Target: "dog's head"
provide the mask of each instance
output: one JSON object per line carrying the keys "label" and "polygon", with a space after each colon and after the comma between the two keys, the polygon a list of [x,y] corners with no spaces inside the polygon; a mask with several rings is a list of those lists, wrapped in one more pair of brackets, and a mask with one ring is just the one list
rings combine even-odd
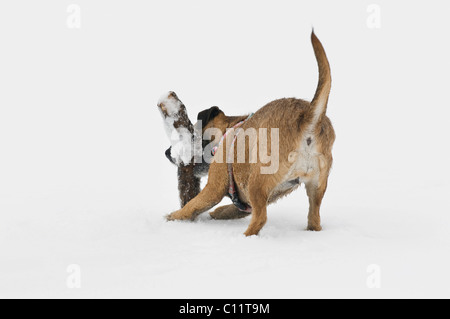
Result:
{"label": "dog's head", "polygon": [[[199,128],[201,120],[202,137],[205,131],[211,128],[217,128],[224,132],[227,127],[226,117],[223,111],[222,111],[216,106],[205,110],[199,113],[197,117],[197,124],[194,126]],[[209,164],[204,161],[202,162],[204,163],[195,165],[195,172],[197,176],[203,176],[208,173],[209,168]],[[165,155],[171,163],[176,164],[175,160],[171,156],[172,147],[166,150]],[[202,142],[202,146],[203,150],[212,141],[203,139]]]}

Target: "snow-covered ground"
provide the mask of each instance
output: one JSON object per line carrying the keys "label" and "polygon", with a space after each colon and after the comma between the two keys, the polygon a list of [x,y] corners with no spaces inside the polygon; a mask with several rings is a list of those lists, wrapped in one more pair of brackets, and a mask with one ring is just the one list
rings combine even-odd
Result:
{"label": "snow-covered ground", "polygon": [[[202,10],[181,0],[129,5],[124,1],[80,1],[82,29],[69,29],[66,24],[68,3],[29,2],[29,11],[14,2],[0,3],[0,34],[3,42],[0,63],[0,293],[0,297],[53,297],[70,298],[95,297],[180,298],[450,297],[450,198],[448,134],[449,107],[446,94],[450,49],[444,41],[449,26],[445,8],[439,10],[400,1],[394,4],[381,1],[382,29],[374,30],[367,28],[367,5],[356,0],[344,8],[332,1],[302,5],[297,1],[285,1],[278,4],[227,2],[227,6],[199,0]],[[245,238],[243,234],[250,220],[214,221],[205,213],[195,222],[166,222],[164,216],[178,208],[176,171],[163,154],[169,144],[156,104],[160,95],[173,89],[186,105],[192,119],[202,110],[218,104],[229,115],[252,112],[275,98],[294,96],[311,99],[317,82],[317,68],[309,38],[312,23],[330,58],[334,82],[328,113],[336,128],[335,163],[322,209],[323,232],[305,232],[308,206],[304,188],[269,208],[269,220],[259,237]]]}
{"label": "snow-covered ground", "polygon": [[[448,229],[450,217],[440,210],[427,213],[427,207],[410,204],[387,207],[380,202],[366,204],[362,201],[339,201],[338,188],[335,184],[323,210],[324,232],[316,233],[306,231],[306,196],[299,192],[269,210],[269,221],[259,237],[245,238],[242,234],[248,223],[248,219],[237,221],[213,221],[205,214],[196,222],[167,223],[162,217],[173,204],[173,196],[161,196],[160,202],[153,205],[131,205],[141,199],[130,197],[118,200],[123,194],[100,195],[91,200],[89,207],[79,207],[73,198],[59,198],[61,205],[67,200],[66,207],[54,207],[55,198],[36,200],[28,207],[12,203],[8,206],[2,205],[2,211],[14,215],[1,223],[1,297],[125,297],[176,298],[247,298],[374,297],[448,297],[448,285],[450,281],[448,248],[450,244]],[[411,187],[405,195],[393,190],[385,190],[405,200],[419,196],[434,198],[440,205],[439,197],[444,196],[431,187],[426,193],[415,191]],[[69,289],[67,268],[75,263],[81,270],[81,289]],[[372,277],[371,264],[379,267],[381,289],[369,289],[367,281]],[[358,196],[365,190],[346,189],[347,193]]]}

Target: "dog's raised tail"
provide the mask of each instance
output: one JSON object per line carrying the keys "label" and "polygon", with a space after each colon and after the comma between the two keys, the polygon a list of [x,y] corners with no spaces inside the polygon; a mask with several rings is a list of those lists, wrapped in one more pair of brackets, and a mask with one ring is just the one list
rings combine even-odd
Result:
{"label": "dog's raised tail", "polygon": [[331,90],[331,82],[332,84],[331,72],[329,62],[322,44],[315,34],[313,29],[311,39],[315,54],[318,63],[319,71],[319,81],[316,93],[311,103],[311,110],[313,114],[313,125],[319,123],[326,113],[329,95]]}

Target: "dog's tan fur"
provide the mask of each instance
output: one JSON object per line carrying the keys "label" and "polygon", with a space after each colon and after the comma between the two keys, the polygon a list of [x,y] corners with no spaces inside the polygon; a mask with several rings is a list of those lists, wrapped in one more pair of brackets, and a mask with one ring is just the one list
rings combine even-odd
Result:
{"label": "dog's tan fur", "polygon": [[[330,120],[325,116],[331,85],[331,75],[329,63],[322,45],[313,32],[311,39],[319,67],[319,84],[314,98],[311,103],[297,99],[283,99],[271,102],[260,110],[242,126],[243,130],[250,128],[258,129],[263,128],[268,128],[268,152],[271,153],[270,129],[278,127],[280,136],[279,151],[279,169],[273,174],[265,175],[261,173],[261,167],[267,166],[258,161],[252,164],[248,162],[249,149],[257,146],[253,145],[246,145],[246,163],[236,163],[237,151],[235,147],[235,161],[233,165],[234,177],[240,200],[253,208],[251,223],[244,235],[248,236],[257,235],[266,223],[267,219],[267,206],[296,189],[299,184],[290,184],[290,181],[297,180],[305,184],[310,205],[308,217],[308,230],[315,231],[321,231],[320,207],[327,188],[328,178],[333,161],[332,149],[335,139],[335,134]],[[226,162],[226,147],[218,151],[210,167],[208,183],[201,193],[180,210],[175,212],[168,216],[168,220],[193,220],[200,214],[212,208],[220,202],[227,193],[228,187],[230,182]],[[210,127],[219,128],[223,132],[246,117],[229,118],[221,114],[208,123],[206,129]],[[225,207],[219,210],[233,209]],[[217,159],[222,159],[221,164]]]}

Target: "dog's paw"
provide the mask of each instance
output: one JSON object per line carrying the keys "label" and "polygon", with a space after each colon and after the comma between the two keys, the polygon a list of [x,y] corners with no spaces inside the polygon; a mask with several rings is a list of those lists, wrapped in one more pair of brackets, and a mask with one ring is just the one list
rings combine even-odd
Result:
{"label": "dog's paw", "polygon": [[186,216],[186,215],[182,213],[184,212],[181,210],[174,212],[166,216],[166,220],[169,221],[181,221],[192,220],[192,222],[195,218],[195,216]]}
{"label": "dog's paw", "polygon": [[259,234],[260,233],[256,233],[251,231],[246,231],[243,235],[247,238],[253,237],[257,237]]}
{"label": "dog's paw", "polygon": [[180,216],[179,215],[178,211],[176,212],[174,212],[168,215],[166,215],[166,220],[168,221],[172,221],[181,220]]}
{"label": "dog's paw", "polygon": [[320,232],[322,231],[322,227],[319,225],[314,225],[310,224],[309,226],[308,224],[307,231]]}

